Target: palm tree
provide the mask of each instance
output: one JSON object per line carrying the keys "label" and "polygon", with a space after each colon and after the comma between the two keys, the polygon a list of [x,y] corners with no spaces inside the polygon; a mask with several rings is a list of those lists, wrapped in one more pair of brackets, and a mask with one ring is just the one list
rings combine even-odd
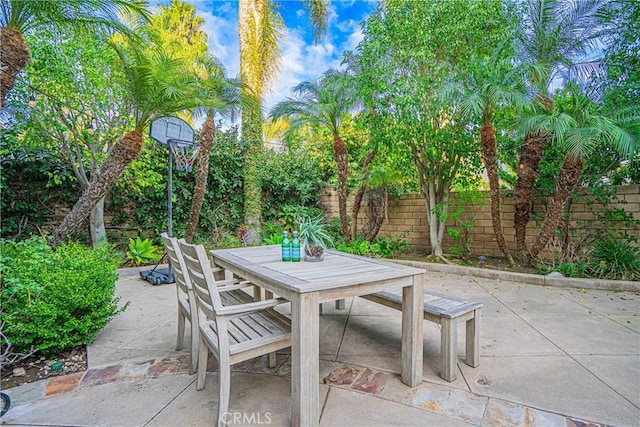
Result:
{"label": "palm tree", "polygon": [[30,56],[29,50],[22,33],[38,27],[50,24],[93,27],[116,30],[129,35],[130,31],[124,21],[125,17],[140,20],[148,20],[149,16],[145,0],[63,0],[49,1],[27,0],[0,0],[0,109],[4,106],[5,98],[8,92],[13,88],[16,75],[28,64]]}
{"label": "palm tree", "polygon": [[505,66],[509,66],[508,62],[499,61],[491,66],[492,73],[479,80],[470,84],[471,88],[461,101],[461,107],[464,114],[468,117],[477,117],[481,119],[482,125],[480,129],[480,135],[483,159],[489,182],[492,224],[497,243],[503,256],[508,257],[508,253],[500,218],[500,190],[496,138],[496,131],[493,125],[496,113],[501,109],[509,106],[520,108],[525,105],[524,92],[516,89],[514,82],[514,72],[503,73]]}
{"label": "palm tree", "polygon": [[[261,187],[257,172],[259,154],[262,149],[262,128],[263,120],[261,104],[264,94],[278,74],[280,61],[280,42],[284,25],[281,16],[275,9],[275,4],[269,0],[239,0],[240,73],[242,82],[245,86],[242,92],[242,97],[255,106],[251,108],[244,108],[242,112],[242,137],[245,150],[244,182],[245,224],[249,227],[245,239],[249,244],[258,242],[260,238],[261,204]],[[326,28],[326,21],[328,0],[306,0],[302,2],[310,15],[316,39],[323,35]]]}
{"label": "palm tree", "polygon": [[[209,107],[200,107],[195,110],[196,115],[205,113],[206,119],[201,130],[200,147],[197,156],[197,169],[191,210],[186,230],[185,240],[189,243],[193,240],[198,223],[204,199],[208,179],[210,154],[216,138],[215,118],[217,114],[234,122],[240,110],[241,102],[240,94],[241,84],[237,79],[229,79],[225,77],[224,67],[214,57],[209,57],[204,64],[207,77],[201,81],[204,92],[203,97],[209,102]],[[252,108],[251,104],[245,108]]]}
{"label": "palm tree", "polygon": [[624,156],[630,159],[637,153],[640,140],[640,104],[613,111],[595,105],[590,99],[577,91],[573,84],[568,95],[569,104],[567,108],[557,108],[552,115],[542,114],[529,118],[524,126],[532,132],[544,132],[552,135],[552,141],[564,149],[566,154],[556,180],[556,188],[548,204],[540,230],[530,251],[530,257],[536,257],[544,250],[555,231],[566,203],[579,180],[586,158],[600,142],[605,142]]}
{"label": "palm tree", "polygon": [[358,105],[358,101],[355,86],[351,81],[350,76],[343,72],[329,70],[318,80],[314,82],[302,82],[293,88],[296,99],[289,98],[273,107],[271,114],[275,119],[286,116],[293,117],[292,128],[294,129],[306,123],[314,123],[326,127],[330,132],[333,138],[333,151],[338,173],[338,192],[339,212],[342,234],[346,241],[350,241],[350,234],[347,213],[347,191],[348,153],[346,145],[340,135],[340,125],[345,115],[353,112]]}
{"label": "palm tree", "polygon": [[66,236],[79,228],[95,204],[109,191],[128,165],[138,157],[143,143],[143,130],[155,119],[182,110],[207,104],[197,97],[201,90],[196,77],[183,62],[168,56],[162,46],[154,45],[141,45],[137,43],[122,44],[115,42],[111,44],[118,54],[122,63],[125,80],[125,88],[134,112],[135,121],[134,128],[126,133],[111,149],[108,156],[92,176],[89,185],[83,192],[80,198],[55,231],[49,242],[53,246],[57,246]]}
{"label": "palm tree", "polygon": [[[558,79],[563,72],[574,75],[595,71],[593,61],[580,62],[597,51],[602,28],[597,23],[597,13],[608,0],[578,0],[574,1],[556,0],[529,0],[521,27],[516,33],[516,53],[520,58],[521,63],[530,71],[528,82],[531,90],[536,94],[532,105],[539,111],[552,112],[555,107],[549,91],[550,85]],[[526,133],[521,148],[514,196],[515,200],[514,225],[516,236],[516,250],[519,258],[525,258],[526,227],[530,218],[530,206],[532,201],[534,184],[538,175],[540,162],[545,146],[551,141],[552,135],[544,130]]]}

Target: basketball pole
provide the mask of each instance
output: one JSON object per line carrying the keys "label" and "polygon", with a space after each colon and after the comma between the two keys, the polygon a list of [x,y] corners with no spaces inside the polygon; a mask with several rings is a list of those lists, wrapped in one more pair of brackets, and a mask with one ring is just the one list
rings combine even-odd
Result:
{"label": "basketball pole", "polygon": [[[173,238],[172,231],[172,172],[173,156],[172,149],[170,144],[168,144],[169,151],[168,162],[168,200],[167,204],[168,218],[167,227],[168,225],[168,236]],[[169,267],[171,270],[171,266],[169,262]]]}

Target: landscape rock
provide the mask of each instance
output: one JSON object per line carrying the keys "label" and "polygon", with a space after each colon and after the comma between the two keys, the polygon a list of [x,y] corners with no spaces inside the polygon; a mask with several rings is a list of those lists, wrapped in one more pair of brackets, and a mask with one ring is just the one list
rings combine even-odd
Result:
{"label": "landscape rock", "polygon": [[555,271],[552,272],[546,275],[548,277],[565,277],[562,273]]}

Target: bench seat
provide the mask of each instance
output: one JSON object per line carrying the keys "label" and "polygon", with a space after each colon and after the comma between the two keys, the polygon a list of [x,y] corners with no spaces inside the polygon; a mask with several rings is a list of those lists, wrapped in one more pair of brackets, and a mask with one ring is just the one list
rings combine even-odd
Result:
{"label": "bench seat", "polygon": [[[441,325],[441,377],[447,381],[452,382],[457,378],[457,322],[466,321],[466,343],[465,364],[476,368],[479,364],[480,319],[482,303],[470,302],[453,296],[441,294],[426,290],[423,298],[424,319]],[[402,311],[402,290],[395,292],[381,292],[360,296],[363,298]]]}

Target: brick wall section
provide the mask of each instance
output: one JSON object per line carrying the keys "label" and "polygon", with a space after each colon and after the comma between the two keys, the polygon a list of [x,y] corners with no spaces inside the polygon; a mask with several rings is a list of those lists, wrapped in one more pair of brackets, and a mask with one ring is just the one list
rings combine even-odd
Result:
{"label": "brick wall section", "polygon": [[[399,201],[391,203],[389,213],[380,231],[379,236],[387,236],[407,232],[406,239],[412,245],[412,249],[426,252],[430,250],[426,202],[420,194],[404,194]],[[447,227],[455,227],[461,231],[460,221],[469,221],[473,224],[468,235],[472,255],[500,255],[493,233],[490,209],[490,197],[488,192],[483,192],[477,203],[466,205],[458,221],[448,223]],[[579,237],[582,229],[602,229],[602,225],[594,223],[593,210],[602,210],[601,205],[590,206],[588,202],[589,196],[588,190],[581,190],[571,206],[570,229],[576,231]],[[610,208],[621,208],[632,214],[635,220],[640,220],[640,185],[616,186],[618,203],[611,203]],[[501,198],[501,220],[507,246],[510,251],[515,251],[515,232],[513,226],[514,200],[512,196],[505,193]],[[527,227],[527,246],[532,245],[544,215],[545,198],[539,197],[534,199],[532,210],[532,218]],[[337,194],[331,189],[326,189],[322,197],[324,209],[328,217],[338,216],[338,207]],[[640,240],[640,229],[627,226],[621,221],[617,221],[616,226],[634,235]],[[453,246],[462,244],[453,240],[446,233],[443,244],[445,252],[450,253]],[[452,192],[450,205],[454,206],[460,199],[458,194]],[[360,212],[359,230],[366,210],[364,206]],[[547,257],[554,250],[553,241],[547,248]],[[351,214],[352,198],[348,204],[348,213]]]}

